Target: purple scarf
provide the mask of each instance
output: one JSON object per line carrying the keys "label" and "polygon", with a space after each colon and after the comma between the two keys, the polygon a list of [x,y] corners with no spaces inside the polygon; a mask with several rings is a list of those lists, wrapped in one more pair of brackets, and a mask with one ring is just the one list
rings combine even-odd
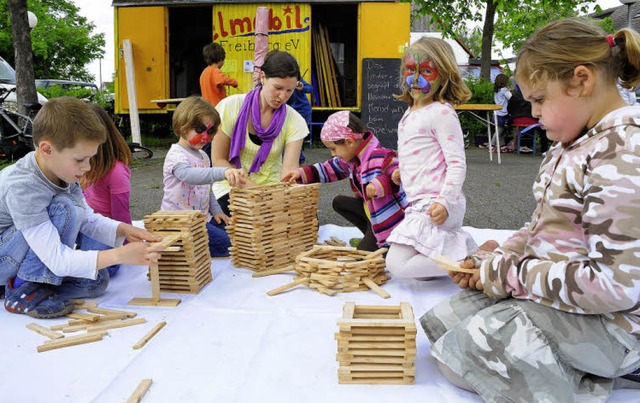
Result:
{"label": "purple scarf", "polygon": [[270,152],[273,142],[279,135],[283,126],[286,115],[286,104],[282,104],[278,109],[274,110],[271,123],[266,130],[262,128],[259,99],[262,86],[258,86],[246,95],[246,97],[242,105],[236,122],[233,129],[229,154],[229,162],[233,164],[238,168],[241,168],[240,152],[245,147],[246,133],[249,117],[251,117],[251,122],[258,138],[263,141],[249,170],[248,173],[258,172],[261,166],[266,160]]}

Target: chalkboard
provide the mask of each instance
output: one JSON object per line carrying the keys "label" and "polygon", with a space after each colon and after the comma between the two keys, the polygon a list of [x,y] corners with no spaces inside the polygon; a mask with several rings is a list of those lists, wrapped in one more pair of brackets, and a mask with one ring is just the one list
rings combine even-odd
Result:
{"label": "chalkboard", "polygon": [[366,125],[378,138],[383,146],[388,148],[397,149],[397,130],[398,124],[408,106],[406,103],[394,99],[392,94],[401,94],[398,85],[401,59],[397,58],[365,58],[363,61],[361,118]]}

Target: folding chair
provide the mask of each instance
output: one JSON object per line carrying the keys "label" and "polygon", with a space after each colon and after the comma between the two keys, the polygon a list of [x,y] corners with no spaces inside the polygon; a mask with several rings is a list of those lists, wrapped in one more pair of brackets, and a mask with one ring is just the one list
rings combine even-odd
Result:
{"label": "folding chair", "polygon": [[525,128],[530,126],[538,122],[536,118],[530,117],[517,117],[512,120],[511,127],[515,128],[514,138],[516,139],[516,150],[517,154],[521,154],[521,139],[532,139],[532,150],[534,157],[536,154],[536,147],[538,139],[538,128],[534,128],[523,134],[521,131]]}

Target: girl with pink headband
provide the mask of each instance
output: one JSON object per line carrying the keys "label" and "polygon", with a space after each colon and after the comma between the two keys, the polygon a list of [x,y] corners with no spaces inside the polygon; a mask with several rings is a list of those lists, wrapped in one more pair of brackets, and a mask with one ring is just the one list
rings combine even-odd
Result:
{"label": "girl with pink headband", "polygon": [[379,141],[371,131],[367,131],[364,123],[356,116],[348,111],[340,111],[329,116],[321,131],[321,139],[334,158],[325,162],[303,167],[289,172],[283,176],[283,181],[296,181],[300,183],[332,182],[349,178],[354,197],[339,195],[333,199],[333,209],[358,228],[365,235],[356,249],[371,251],[387,245],[386,240],[391,231],[402,221],[407,203],[404,191],[390,179],[398,167],[398,161],[394,151],[381,146]]}

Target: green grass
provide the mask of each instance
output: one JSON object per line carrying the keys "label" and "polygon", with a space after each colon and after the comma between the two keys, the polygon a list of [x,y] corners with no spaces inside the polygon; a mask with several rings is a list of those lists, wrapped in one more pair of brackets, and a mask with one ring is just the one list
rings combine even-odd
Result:
{"label": "green grass", "polygon": [[0,159],[0,170],[8,166],[12,165],[15,161],[11,161]]}

